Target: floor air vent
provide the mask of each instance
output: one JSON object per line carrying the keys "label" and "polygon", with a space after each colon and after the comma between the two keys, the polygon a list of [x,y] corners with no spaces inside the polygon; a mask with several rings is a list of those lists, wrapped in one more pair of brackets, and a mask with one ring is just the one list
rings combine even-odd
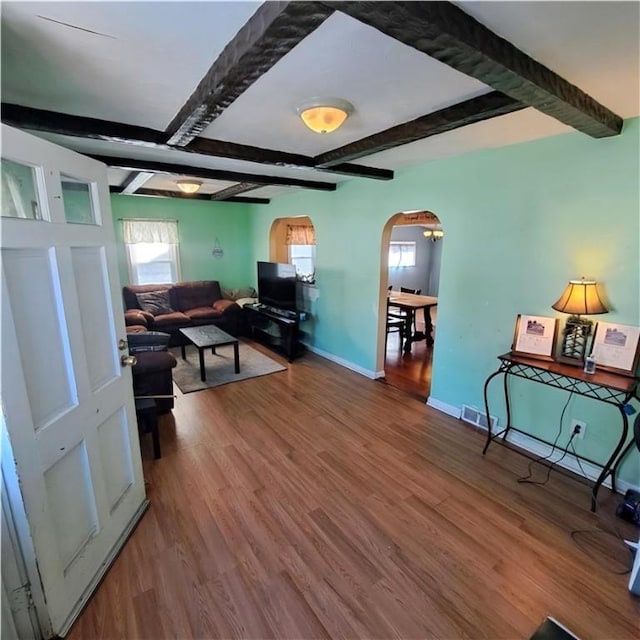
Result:
{"label": "floor air vent", "polygon": [[[472,407],[463,404],[461,418],[462,420],[487,430],[487,420],[486,413],[480,411]],[[498,419],[494,416],[490,416],[492,430],[498,425]]]}

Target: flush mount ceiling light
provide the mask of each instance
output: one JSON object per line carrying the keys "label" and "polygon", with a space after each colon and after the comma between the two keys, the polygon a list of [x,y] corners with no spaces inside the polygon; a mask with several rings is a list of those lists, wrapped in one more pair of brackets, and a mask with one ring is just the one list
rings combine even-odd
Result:
{"label": "flush mount ceiling light", "polygon": [[182,180],[178,180],[176,183],[178,187],[183,193],[190,194],[196,193],[199,189],[203,182],[189,179],[184,179]]}
{"label": "flush mount ceiling light", "polygon": [[323,134],[333,132],[339,128],[354,110],[353,105],[345,100],[337,98],[315,98],[306,102],[299,107],[297,111],[306,126],[314,132]]}

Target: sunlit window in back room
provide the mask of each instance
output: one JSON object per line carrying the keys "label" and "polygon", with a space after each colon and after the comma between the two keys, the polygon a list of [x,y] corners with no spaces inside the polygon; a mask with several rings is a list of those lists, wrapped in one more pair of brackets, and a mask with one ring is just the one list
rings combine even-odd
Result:
{"label": "sunlit window in back room", "polygon": [[391,241],[389,248],[389,259],[388,263],[390,268],[413,267],[416,265],[416,242],[412,241]]}
{"label": "sunlit window in back room", "polygon": [[295,266],[297,275],[302,278],[309,278],[313,276],[314,272],[315,245],[289,245],[289,262]]}

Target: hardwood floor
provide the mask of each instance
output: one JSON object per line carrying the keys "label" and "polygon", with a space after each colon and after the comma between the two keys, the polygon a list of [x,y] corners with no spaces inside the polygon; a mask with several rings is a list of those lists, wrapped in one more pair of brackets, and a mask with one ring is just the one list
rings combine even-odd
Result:
{"label": "hardwood floor", "polygon": [[[589,512],[589,488],[581,481],[555,471],[545,487],[516,483],[526,472],[528,459],[497,445],[481,456],[484,435],[389,386],[370,380],[309,353],[283,372],[178,397],[174,414],[161,418],[163,459],[153,461],[149,442],[143,442],[150,508],[71,631],[69,640],[159,638],[528,638],[547,615],[554,616],[582,639],[638,637],[640,602],[627,591],[627,576],[613,574],[628,566],[630,557],[617,536],[605,534],[614,524],[622,531],[626,523],[611,517],[617,500],[604,489],[598,515]],[[571,529],[589,529],[580,540],[587,554],[570,538]],[[637,537],[636,529],[624,533]]]}
{"label": "hardwood floor", "polygon": [[[433,348],[428,346],[424,340],[413,344],[411,352],[407,355],[402,352],[398,333],[394,332],[388,335],[385,363],[385,382],[394,387],[401,390],[422,402],[426,401],[430,393],[431,383]],[[418,330],[424,330],[424,323],[423,310],[418,310],[417,325]]]}

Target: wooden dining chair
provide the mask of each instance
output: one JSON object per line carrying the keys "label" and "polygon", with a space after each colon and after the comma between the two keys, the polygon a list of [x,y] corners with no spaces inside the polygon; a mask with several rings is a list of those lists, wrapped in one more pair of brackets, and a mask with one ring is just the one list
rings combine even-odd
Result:
{"label": "wooden dining chair", "polygon": [[385,329],[385,354],[386,354],[388,338],[389,333],[395,332],[399,332],[399,348],[402,349],[404,343],[406,318],[393,317],[390,313],[390,308],[387,300],[386,328]]}
{"label": "wooden dining chair", "polygon": [[[411,323],[413,326],[413,332],[417,334],[417,327],[416,316],[415,311],[409,311],[402,309],[393,308],[387,313],[394,319],[398,319],[400,318],[406,321],[407,315],[411,314]],[[400,292],[418,295],[421,295],[421,289],[415,289],[403,287],[400,287]]]}

